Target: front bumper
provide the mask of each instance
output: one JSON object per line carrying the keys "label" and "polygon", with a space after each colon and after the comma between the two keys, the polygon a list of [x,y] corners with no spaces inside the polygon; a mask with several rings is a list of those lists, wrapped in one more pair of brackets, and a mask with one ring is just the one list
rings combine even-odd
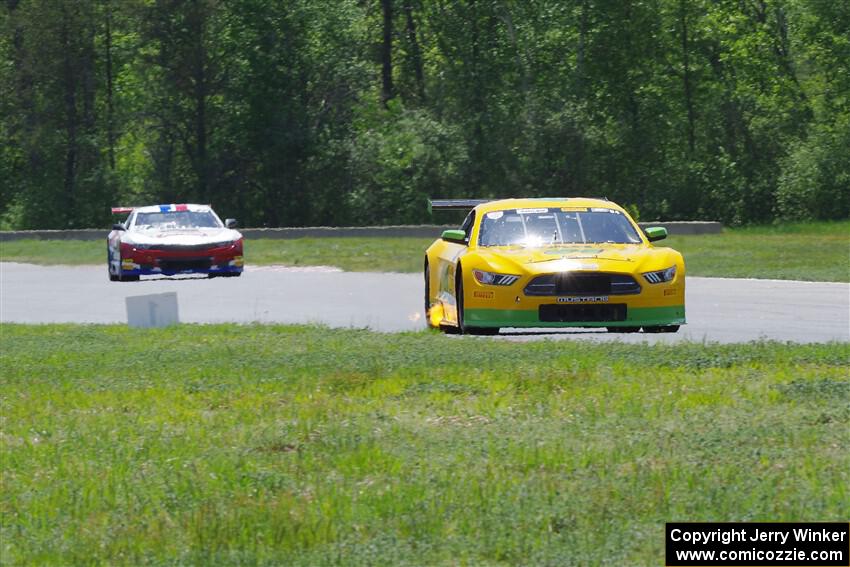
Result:
{"label": "front bumper", "polygon": [[229,275],[241,273],[244,268],[244,262],[241,245],[227,246],[200,251],[194,251],[159,249],[153,250],[133,249],[127,256],[123,249],[120,264],[120,274],[125,276],[144,275],[159,275],[170,276],[182,274],[198,274]]}
{"label": "front bumper", "polygon": [[686,323],[685,308],[685,277],[680,273],[671,282],[651,284],[640,281],[641,291],[635,294],[583,296],[528,296],[523,293],[529,278],[523,278],[512,285],[503,287],[483,285],[471,278],[464,278],[464,324],[473,327],[534,327],[551,328],[574,327],[632,327],[682,325]]}

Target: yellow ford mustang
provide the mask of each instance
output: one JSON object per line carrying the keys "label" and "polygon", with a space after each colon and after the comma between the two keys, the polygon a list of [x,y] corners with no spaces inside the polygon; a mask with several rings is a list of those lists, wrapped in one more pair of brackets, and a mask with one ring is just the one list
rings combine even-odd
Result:
{"label": "yellow ford mustang", "polygon": [[603,327],[612,332],[676,332],[685,321],[685,267],[682,254],[670,248],[655,247],[650,243],[667,237],[664,227],[641,229],[622,207],[604,199],[578,198],[545,199],[465,200],[432,200],[432,209],[472,209],[459,230],[448,230],[426,250],[424,266],[426,320],[429,325],[450,332],[493,334],[503,327]]}

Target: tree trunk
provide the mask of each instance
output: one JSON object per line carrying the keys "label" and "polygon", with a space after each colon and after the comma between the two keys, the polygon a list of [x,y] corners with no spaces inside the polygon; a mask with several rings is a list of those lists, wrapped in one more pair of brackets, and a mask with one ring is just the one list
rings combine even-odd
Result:
{"label": "tree trunk", "polygon": [[115,171],[115,139],[114,116],[113,84],[112,49],[112,9],[111,0],[106,0],[105,44],[106,88],[106,93],[107,113],[106,122],[109,166],[111,170]]}
{"label": "tree trunk", "polygon": [[405,13],[406,21],[406,31],[408,42],[410,46],[417,91],[420,103],[424,103],[426,97],[425,91],[423,66],[420,47],[418,41],[415,21],[413,17],[413,12],[411,0],[403,0],[403,9]]}
{"label": "tree trunk", "polygon": [[195,163],[198,198],[205,203],[210,201],[208,182],[208,139],[207,106],[209,91],[209,83],[207,75],[207,53],[205,48],[206,14],[203,7],[197,6],[191,13],[196,42],[192,59],[193,67],[192,71],[194,86],[193,90],[194,106]]}
{"label": "tree trunk", "polygon": [[78,141],[77,137],[78,125],[78,120],[76,94],[76,71],[73,59],[74,54],[70,39],[69,18],[65,5],[62,5],[62,19],[60,35],[63,49],[63,78],[62,82],[66,137],[63,181],[64,209],[64,215],[66,219],[72,218],[75,205],[76,174],[78,157]]}
{"label": "tree trunk", "polygon": [[686,0],[680,0],[679,5],[683,70],[683,80],[684,92],[688,118],[688,137],[689,149],[692,154],[695,150],[695,114],[691,81],[691,74],[689,62],[688,24],[686,10]]}
{"label": "tree trunk", "polygon": [[393,99],[394,93],[392,71],[392,57],[393,11],[392,0],[381,0],[383,16],[383,38],[381,54],[382,68],[382,101],[386,107],[389,100]]}

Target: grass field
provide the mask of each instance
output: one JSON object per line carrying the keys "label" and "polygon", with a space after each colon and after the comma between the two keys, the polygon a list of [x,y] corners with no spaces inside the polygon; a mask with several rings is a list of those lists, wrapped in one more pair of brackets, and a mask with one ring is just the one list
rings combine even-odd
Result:
{"label": "grass field", "polygon": [[664,521],[846,521],[850,496],[850,344],[640,345],[557,342],[514,343],[425,332],[391,335],[313,327],[189,326],[144,331],[118,326],[2,326],[0,395],[0,564],[399,565],[443,564],[662,565]]}
{"label": "grass field", "polygon": [[[675,236],[658,244],[672,247],[683,252],[690,275],[850,282],[850,221],[844,222],[795,224],[776,226],[730,229],[719,235]],[[351,271],[381,271],[416,272],[421,270],[425,250],[434,239],[406,238],[307,238],[291,240],[250,240],[245,244],[246,263],[256,265],[277,264],[295,266],[330,265]],[[105,264],[105,243],[76,241],[28,241],[0,242],[0,260],[44,264]]]}

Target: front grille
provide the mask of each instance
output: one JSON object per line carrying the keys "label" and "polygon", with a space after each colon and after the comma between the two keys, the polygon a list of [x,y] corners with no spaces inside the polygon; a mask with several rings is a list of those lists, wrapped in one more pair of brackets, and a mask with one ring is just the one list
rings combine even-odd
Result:
{"label": "front grille", "polygon": [[544,322],[602,322],[625,321],[627,314],[626,304],[584,304],[576,305],[550,304],[539,306],[539,321]]}
{"label": "front grille", "polygon": [[169,259],[160,259],[159,266],[163,271],[173,271],[177,272],[187,270],[207,270],[211,267],[211,262],[210,258],[171,258]]}
{"label": "front grille", "polygon": [[635,279],[627,275],[591,273],[576,273],[568,272],[537,276],[526,286],[524,291],[527,296],[573,296],[596,295],[617,295],[640,294],[641,288]]}
{"label": "front grille", "polygon": [[181,252],[186,251],[204,251],[222,247],[225,244],[219,243],[206,243],[202,244],[187,245],[179,244],[157,245],[152,246],[152,249],[167,251],[177,251]]}

